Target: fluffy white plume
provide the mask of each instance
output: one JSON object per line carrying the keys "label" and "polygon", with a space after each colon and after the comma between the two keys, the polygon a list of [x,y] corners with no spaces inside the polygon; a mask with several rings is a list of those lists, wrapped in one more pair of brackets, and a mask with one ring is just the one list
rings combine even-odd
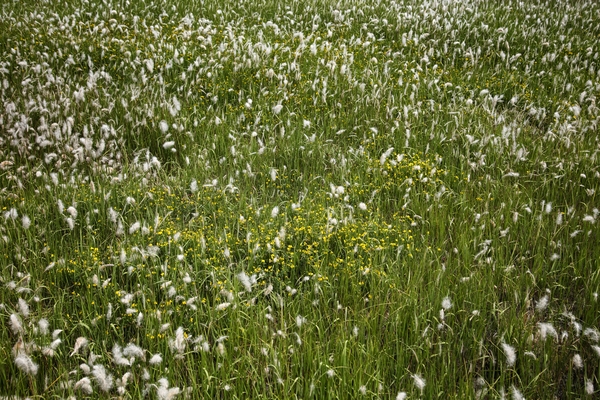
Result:
{"label": "fluffy white plume", "polygon": [[394,149],[393,147],[390,147],[381,155],[380,160],[380,165],[384,165],[388,157],[390,156]]}
{"label": "fluffy white plume", "polygon": [[502,343],[501,346],[505,354],[506,358],[507,366],[510,367],[514,366],[516,362],[516,352],[514,347],[509,345],[505,343]]}
{"label": "fluffy white plume", "polygon": [[163,359],[161,355],[162,354],[154,354],[149,361],[149,364],[153,365],[157,365],[162,363]]}
{"label": "fluffy white plume", "polygon": [[78,338],[77,338],[75,343],[74,348],[70,356],[74,356],[74,355],[79,353],[79,351],[85,348],[88,344],[88,339],[84,337],[80,337]]}
{"label": "fluffy white plume", "polygon": [[91,381],[88,377],[84,377],[75,383],[74,388],[75,391],[80,391],[84,393],[85,394],[90,395],[93,393],[93,389],[91,385]]}
{"label": "fluffy white plume", "polygon": [[546,323],[540,322],[537,324],[541,338],[544,342],[546,340],[547,336],[550,336],[558,340],[558,334],[556,330],[552,324],[550,323]]}
{"label": "fluffy white plume", "polygon": [[112,389],[114,382],[113,376],[107,373],[105,367],[102,365],[94,365],[92,372],[92,374],[97,382],[100,389],[105,392],[109,392]]}
{"label": "fluffy white plume", "polygon": [[36,375],[39,367],[38,365],[34,363],[30,357],[23,353],[20,353],[14,360],[16,365],[20,370],[26,374],[31,375]]}
{"label": "fluffy white plume", "polygon": [[140,347],[132,343],[129,343],[123,350],[123,355],[126,357],[132,357],[137,358],[141,360],[145,360],[145,354],[144,350]]}
{"label": "fluffy white plume", "polygon": [[252,286],[256,279],[255,277],[249,277],[246,273],[242,271],[236,275],[237,278],[244,287],[247,292],[251,292],[252,290]]}
{"label": "fluffy white plume", "polygon": [[24,318],[28,318],[30,313],[29,306],[27,302],[24,299],[20,298],[18,300],[18,306],[20,314],[23,315]]}
{"label": "fluffy white plume", "polygon": [[414,384],[421,392],[423,391],[425,386],[426,386],[426,382],[424,378],[417,374],[416,374],[412,376]]}
{"label": "fluffy white plume", "polygon": [[11,314],[10,316],[10,320],[9,324],[14,334],[20,334],[24,333],[22,322],[19,316],[15,314]]}
{"label": "fluffy white plume", "polygon": [[157,391],[157,395],[159,400],[173,400],[180,392],[179,387],[169,388],[169,381],[165,378],[163,378],[158,381]]}

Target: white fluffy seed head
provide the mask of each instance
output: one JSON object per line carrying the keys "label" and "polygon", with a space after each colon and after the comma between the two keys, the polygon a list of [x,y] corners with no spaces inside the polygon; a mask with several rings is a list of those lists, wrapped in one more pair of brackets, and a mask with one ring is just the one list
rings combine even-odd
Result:
{"label": "white fluffy seed head", "polygon": [[38,365],[34,363],[32,359],[24,353],[20,353],[15,359],[15,363],[18,368],[23,372],[28,375],[36,375],[39,367]]}
{"label": "white fluffy seed head", "polygon": [[76,339],[75,343],[74,348],[70,356],[72,356],[78,353],[81,349],[85,348],[88,344],[88,339],[84,337],[80,337]]}
{"label": "white fluffy seed head", "polygon": [[174,148],[175,144],[175,142],[173,141],[168,141],[163,144],[163,148],[166,150],[170,150],[170,149]]}
{"label": "white fluffy seed head", "polygon": [[132,343],[129,343],[123,350],[123,355],[126,357],[134,357],[143,360],[145,360],[145,354],[144,350],[140,347]]}
{"label": "white fluffy seed head", "polygon": [[100,389],[104,392],[108,392],[112,389],[114,382],[113,376],[107,373],[105,367],[102,365],[94,365],[92,372],[92,374],[97,382]]}
{"label": "white fluffy seed head", "polygon": [[276,206],[272,209],[271,213],[271,217],[274,218],[276,218],[278,216],[279,212],[279,208],[280,207]]}
{"label": "white fluffy seed head", "polygon": [[596,345],[592,345],[591,347],[594,352],[595,352],[598,357],[600,357],[600,346]]}
{"label": "white fluffy seed head", "polygon": [[159,124],[160,129],[162,133],[166,133],[168,131],[169,127],[168,123],[164,120],[161,120]]}
{"label": "white fluffy seed head", "polygon": [[252,290],[252,281],[250,277],[243,271],[236,275],[237,278],[244,287],[247,292],[251,292]]}
{"label": "white fluffy seed head", "polygon": [[299,328],[307,321],[306,318],[300,315],[297,315],[296,319],[296,323]]}
{"label": "white fluffy seed head", "polygon": [[38,325],[41,334],[45,335],[49,333],[49,322],[45,319],[43,318],[38,321]]}
{"label": "white fluffy seed head", "polygon": [[502,343],[501,346],[505,354],[506,358],[507,366],[510,367],[514,366],[516,362],[516,352],[514,347],[509,345],[505,343]]}
{"label": "white fluffy seed head", "polygon": [[524,396],[522,394],[516,387],[517,386],[512,385],[511,388],[511,392],[513,400],[525,400]]}
{"label": "white fluffy seed head", "polygon": [[413,378],[414,385],[422,392],[425,386],[426,386],[426,382],[424,378],[417,374],[416,374],[412,376]]}
{"label": "white fluffy seed head", "polygon": [[149,361],[149,364],[153,365],[157,365],[162,363],[163,359],[161,355],[162,354],[154,354]]}
{"label": "white fluffy seed head", "polygon": [[451,308],[452,307],[452,303],[450,298],[449,297],[445,297],[442,302],[442,308],[445,310],[447,310]]}
{"label": "white fluffy seed head", "polygon": [[586,394],[591,395],[594,393],[594,385],[592,380],[590,379],[586,379],[585,382],[585,388]]}
{"label": "white fluffy seed head", "polygon": [[22,220],[22,225],[24,229],[29,229],[30,225],[31,225],[31,221],[30,219],[27,215],[23,215]]}
{"label": "white fluffy seed head", "polygon": [[28,304],[24,299],[20,298],[18,300],[18,306],[20,314],[25,318],[28,318],[30,313],[29,306]]}
{"label": "white fluffy seed head", "polygon": [[24,333],[24,331],[22,323],[20,318],[15,314],[11,314],[9,323],[12,330],[14,334],[20,334]]}
{"label": "white fluffy seed head", "polygon": [[282,111],[283,107],[283,105],[279,104],[272,107],[272,110],[275,115],[277,115]]}
{"label": "white fluffy seed head", "polygon": [[93,389],[91,385],[91,380],[87,377],[85,377],[75,383],[74,388],[75,391],[80,391],[84,393],[85,394],[90,395],[93,393]]}
{"label": "white fluffy seed head", "polygon": [[546,323],[540,322],[536,325],[538,325],[539,333],[542,340],[545,341],[548,336],[550,336],[558,340],[558,333],[554,327],[551,323]]}
{"label": "white fluffy seed head", "polygon": [[544,311],[547,307],[549,302],[549,297],[548,295],[544,295],[537,303],[535,307],[536,309],[536,311],[540,312]]}
{"label": "white fluffy seed head", "polygon": [[67,208],[67,211],[73,219],[77,218],[78,213],[76,208],[73,206],[71,206]]}
{"label": "white fluffy seed head", "polygon": [[380,160],[380,165],[384,165],[388,157],[390,156],[394,149],[393,147],[390,147],[381,155]]}
{"label": "white fluffy seed head", "polygon": [[139,221],[137,221],[130,226],[129,230],[129,234],[133,234],[134,233],[138,230],[140,229],[141,225]]}

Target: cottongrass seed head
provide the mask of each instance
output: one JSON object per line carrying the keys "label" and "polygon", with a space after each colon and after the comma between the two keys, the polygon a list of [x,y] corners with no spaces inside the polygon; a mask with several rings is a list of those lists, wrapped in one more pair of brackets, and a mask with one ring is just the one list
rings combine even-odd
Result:
{"label": "cottongrass seed head", "polygon": [[422,393],[426,385],[426,382],[424,378],[418,374],[417,374],[412,375],[412,376],[415,387]]}
{"label": "cottongrass seed head", "polygon": [[509,345],[505,343],[502,343],[501,346],[505,354],[507,366],[510,367],[514,366],[516,362],[516,352],[514,347]]}
{"label": "cottongrass seed head", "polygon": [[37,374],[39,366],[35,363],[33,361],[29,356],[23,353],[17,355],[14,361],[17,367],[23,372],[28,375],[33,376]]}

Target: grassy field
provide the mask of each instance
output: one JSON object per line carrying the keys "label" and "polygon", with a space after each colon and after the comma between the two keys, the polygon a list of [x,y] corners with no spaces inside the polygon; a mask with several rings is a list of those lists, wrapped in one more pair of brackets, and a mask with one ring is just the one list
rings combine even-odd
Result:
{"label": "grassy field", "polygon": [[552,399],[597,398],[600,394],[600,198],[600,109],[600,5],[597,1],[315,0],[123,1],[111,0],[5,0],[0,7],[0,393],[11,398],[288,399]]}

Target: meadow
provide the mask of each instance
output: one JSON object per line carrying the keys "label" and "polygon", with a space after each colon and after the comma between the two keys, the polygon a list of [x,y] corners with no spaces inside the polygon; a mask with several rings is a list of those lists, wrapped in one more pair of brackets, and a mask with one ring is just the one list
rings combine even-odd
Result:
{"label": "meadow", "polygon": [[600,199],[600,111],[596,102],[600,91],[600,3],[593,0],[480,1],[476,0],[188,0],[4,0],[0,10],[0,397],[15,399],[417,399],[557,399],[598,398],[600,391]]}

